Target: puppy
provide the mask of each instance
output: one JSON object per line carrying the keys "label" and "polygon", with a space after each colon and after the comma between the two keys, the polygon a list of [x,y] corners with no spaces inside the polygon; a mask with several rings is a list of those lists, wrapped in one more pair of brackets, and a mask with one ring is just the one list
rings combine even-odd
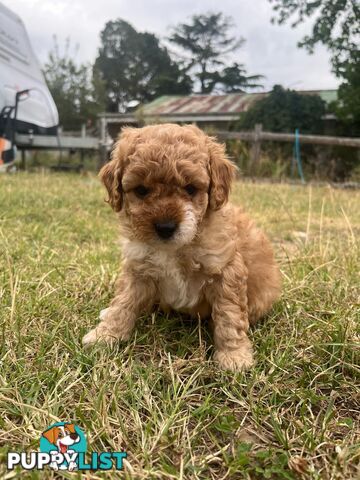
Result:
{"label": "puppy", "polygon": [[[50,429],[45,431],[42,435],[52,444],[57,447],[59,453],[73,453],[74,451],[69,449],[69,446],[73,445],[79,442],[81,437],[76,433],[74,424],[69,423],[62,426],[55,426]],[[78,467],[75,462],[70,462],[68,468],[69,472],[74,470]],[[55,470],[58,470],[58,465],[55,461],[49,465]]]}
{"label": "puppy", "polygon": [[108,309],[102,311],[101,322],[83,338],[83,345],[92,344],[100,340],[106,342],[129,339],[138,317],[151,311],[155,304],[166,310],[172,309],[202,318],[212,317],[216,360],[222,368],[237,371],[249,368],[253,363],[252,345],[247,335],[249,324],[253,323],[267,312],[280,294],[280,276],[269,241],[242,210],[228,203],[230,187],[236,168],[227,158],[223,146],[194,126],[180,126],[173,124],[161,124],[138,129],[128,128],[124,129],[113,151],[111,161],[102,168],[100,176],[108,192],[108,202],[118,214],[122,228],[124,261],[115,296]]}

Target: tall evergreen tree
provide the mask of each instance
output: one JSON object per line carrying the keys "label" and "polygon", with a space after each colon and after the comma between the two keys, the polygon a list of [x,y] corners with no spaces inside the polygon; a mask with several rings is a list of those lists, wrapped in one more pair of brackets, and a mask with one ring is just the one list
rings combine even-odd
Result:
{"label": "tall evergreen tree", "polygon": [[183,94],[190,93],[192,84],[190,79],[170,57],[166,48],[160,45],[159,39],[152,33],[138,32],[128,23],[121,19],[109,21],[101,33],[101,44],[95,66],[100,72],[106,86],[107,106],[111,111],[124,111],[128,102],[134,100],[145,102],[164,94]]}
{"label": "tall evergreen tree", "polygon": [[261,83],[258,82],[265,77],[261,75],[254,75],[250,76],[246,75],[246,71],[243,65],[235,63],[230,66],[225,68],[220,75],[219,82],[223,87],[226,93],[241,92],[247,89],[253,88],[262,87]]}
{"label": "tall evergreen tree", "polygon": [[247,78],[245,68],[237,62],[230,66],[227,63],[228,56],[240,48],[244,43],[244,39],[231,35],[231,31],[234,26],[230,18],[225,16],[221,13],[207,13],[209,14],[194,15],[189,22],[180,24],[173,28],[169,41],[181,50],[176,54],[182,62],[186,71],[194,77],[200,84],[200,93],[211,93],[218,86],[226,91],[237,91],[254,86],[252,82],[263,77],[257,75]]}

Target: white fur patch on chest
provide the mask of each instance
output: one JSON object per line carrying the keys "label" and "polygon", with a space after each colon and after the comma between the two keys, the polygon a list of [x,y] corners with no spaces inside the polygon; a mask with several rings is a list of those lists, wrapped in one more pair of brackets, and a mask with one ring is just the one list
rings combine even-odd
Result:
{"label": "white fur patch on chest", "polygon": [[178,310],[183,309],[192,308],[199,302],[202,289],[206,281],[199,275],[186,272],[181,264],[176,251],[168,250],[156,250],[155,248],[140,242],[125,242],[123,246],[123,251],[124,257],[130,260],[134,260],[141,261],[146,271],[158,284],[159,296],[160,302]]}
{"label": "white fur patch on chest", "polygon": [[156,252],[151,260],[156,265],[159,267],[158,273],[160,297],[163,302],[175,309],[188,308],[192,308],[198,303],[201,290],[204,284],[204,282],[192,275],[186,274],[180,264],[177,258],[165,252]]}

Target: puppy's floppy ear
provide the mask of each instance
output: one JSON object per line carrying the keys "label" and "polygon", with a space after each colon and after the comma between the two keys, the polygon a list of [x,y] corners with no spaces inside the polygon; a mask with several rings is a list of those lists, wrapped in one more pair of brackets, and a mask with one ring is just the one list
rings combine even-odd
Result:
{"label": "puppy's floppy ear", "polygon": [[122,207],[122,188],[121,184],[122,172],[122,168],[118,164],[117,160],[113,159],[105,165],[102,168],[99,173],[99,176],[106,188],[108,193],[108,200],[106,200],[111,206],[115,211],[120,211]]}
{"label": "puppy's floppy ear", "polygon": [[216,142],[213,138],[208,137],[207,142],[209,153],[209,167],[210,179],[209,202],[210,209],[216,210],[220,209],[227,201],[229,196],[231,183],[235,175],[236,167],[227,157],[225,151],[225,146]]}
{"label": "puppy's floppy ear", "polygon": [[44,432],[43,432],[42,436],[47,439],[50,443],[56,445],[56,442],[58,438],[60,428],[56,427],[56,426],[52,428]]}
{"label": "puppy's floppy ear", "polygon": [[108,193],[108,200],[106,200],[110,205],[114,211],[118,212],[121,210],[123,202],[122,179],[124,169],[125,159],[124,144],[123,137],[126,135],[121,134],[114,147],[111,154],[111,161],[104,165],[100,171],[99,176],[106,188]]}
{"label": "puppy's floppy ear", "polygon": [[99,176],[106,188],[108,193],[108,199],[107,201],[115,211],[119,212],[122,208],[123,200],[122,179],[124,172],[126,162],[129,155],[134,149],[136,141],[139,136],[139,129],[129,127],[125,127],[122,131],[115,145],[111,154],[111,161],[104,165],[100,171]]}

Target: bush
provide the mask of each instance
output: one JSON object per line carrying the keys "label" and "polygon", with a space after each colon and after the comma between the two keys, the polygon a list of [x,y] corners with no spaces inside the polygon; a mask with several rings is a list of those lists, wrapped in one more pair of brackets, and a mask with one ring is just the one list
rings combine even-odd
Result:
{"label": "bush", "polygon": [[325,102],[317,95],[308,95],[300,94],[294,91],[284,89],[283,87],[276,85],[268,96],[258,101],[251,106],[248,111],[242,114],[236,126],[237,130],[248,130],[253,129],[256,124],[262,124],[264,130],[275,132],[293,132],[297,127],[302,133],[323,134],[323,117],[325,113]]}

